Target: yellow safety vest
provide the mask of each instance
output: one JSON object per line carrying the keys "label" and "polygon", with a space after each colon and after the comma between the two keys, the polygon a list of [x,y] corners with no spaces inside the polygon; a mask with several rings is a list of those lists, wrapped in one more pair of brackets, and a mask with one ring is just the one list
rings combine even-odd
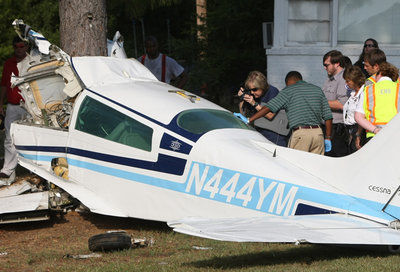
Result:
{"label": "yellow safety vest", "polygon": [[[376,126],[381,127],[385,126],[398,112],[400,108],[399,91],[399,82],[394,82],[390,80],[383,80],[365,88],[364,99],[363,103],[365,114],[366,119]],[[373,132],[367,131],[367,138],[371,137],[375,135]]]}
{"label": "yellow safety vest", "polygon": [[[376,78],[375,80],[376,74],[375,74],[366,79],[366,81],[371,81],[373,85],[374,84],[376,83]],[[367,85],[369,85],[368,83]]]}

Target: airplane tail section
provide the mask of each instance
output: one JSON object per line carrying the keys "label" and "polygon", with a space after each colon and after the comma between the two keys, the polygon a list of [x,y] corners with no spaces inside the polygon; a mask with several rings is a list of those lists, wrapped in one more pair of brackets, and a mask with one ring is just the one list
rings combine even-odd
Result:
{"label": "airplane tail section", "polygon": [[384,200],[385,204],[382,208],[382,211],[400,220],[400,159],[400,116],[398,113],[373,139],[360,150],[359,155],[363,157],[361,165],[358,165],[360,173],[356,176],[359,186],[363,186],[373,196]]}
{"label": "airplane tail section", "polygon": [[274,147],[276,157],[282,158],[306,172],[318,178],[321,182],[326,183],[344,193],[354,197],[364,202],[363,204],[375,210],[382,211],[397,219],[400,219],[400,151],[400,115],[396,115],[380,132],[363,147],[358,151],[348,156],[339,158],[335,158],[308,153],[286,148]]}
{"label": "airplane tail section", "polygon": [[400,181],[400,162],[399,158],[400,154],[400,115],[396,115],[387,125],[362,148],[355,153],[344,158],[338,170],[345,169],[346,173],[342,174],[344,180],[338,180],[342,187],[358,195],[362,198],[372,200],[368,205],[370,206],[377,202],[384,204],[375,206],[384,212],[397,219],[400,219],[400,195],[399,191]]}

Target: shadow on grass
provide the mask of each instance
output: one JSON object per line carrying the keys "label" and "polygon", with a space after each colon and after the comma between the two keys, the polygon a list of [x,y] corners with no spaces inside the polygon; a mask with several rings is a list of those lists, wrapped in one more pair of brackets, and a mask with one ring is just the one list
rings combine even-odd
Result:
{"label": "shadow on grass", "polygon": [[169,228],[165,222],[152,221],[148,220],[139,219],[131,218],[125,218],[109,216],[102,215],[91,213],[85,213],[80,215],[85,219],[89,221],[93,224],[100,229],[123,229],[143,231],[144,230],[148,231],[171,232],[171,228]]}
{"label": "shadow on grass", "polygon": [[[137,219],[133,218],[125,218],[102,215],[92,213],[88,212],[74,215],[72,216],[81,216],[85,220],[90,222],[100,229],[104,229],[108,230],[113,229],[119,229],[144,231],[155,231],[168,233],[173,231],[168,227],[166,223],[162,222],[146,220]],[[70,222],[63,214],[52,213],[50,219],[46,221],[41,221],[25,222],[4,224],[0,224],[0,230],[19,231],[25,231],[29,230],[50,228],[57,224],[62,224]]]}
{"label": "shadow on grass", "polygon": [[270,266],[286,264],[305,264],[309,265],[315,262],[327,260],[332,260],[342,258],[359,258],[367,256],[379,257],[383,257],[391,255],[386,249],[386,247],[361,246],[354,247],[346,246],[320,245],[294,246],[291,248],[280,250],[274,250],[248,254],[237,255],[222,257],[215,257],[211,259],[187,263],[183,264],[186,266],[201,268],[226,269],[233,269],[260,266]]}
{"label": "shadow on grass", "polygon": [[[55,215],[57,214],[50,213],[50,218],[49,220],[39,221],[31,221],[15,223],[11,223],[1,224],[0,226],[0,230],[15,231],[25,231],[39,229],[51,228],[54,224],[58,224],[67,222],[64,218],[63,216]],[[20,215],[22,218],[24,217]]]}

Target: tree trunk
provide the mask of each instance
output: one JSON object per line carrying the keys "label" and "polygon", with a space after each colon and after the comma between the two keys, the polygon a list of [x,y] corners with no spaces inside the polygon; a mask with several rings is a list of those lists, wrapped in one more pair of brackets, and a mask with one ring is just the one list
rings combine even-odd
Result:
{"label": "tree trunk", "polygon": [[107,56],[107,25],[106,4],[106,0],[60,0],[59,3],[60,27],[60,40],[62,49],[71,56]]}
{"label": "tree trunk", "polygon": [[205,20],[207,15],[207,10],[206,5],[207,1],[205,0],[196,0],[196,5],[197,23],[198,29],[197,33],[198,39],[205,39],[204,33],[200,30],[202,26],[206,25],[205,24]]}

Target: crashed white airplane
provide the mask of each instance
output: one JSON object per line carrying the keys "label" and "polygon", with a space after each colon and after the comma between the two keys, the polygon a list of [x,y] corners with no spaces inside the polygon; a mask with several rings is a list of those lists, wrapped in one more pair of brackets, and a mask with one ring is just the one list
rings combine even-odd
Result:
{"label": "crashed white airplane", "polygon": [[[31,113],[31,117],[12,124],[12,137],[19,154],[19,164],[68,193],[93,212],[107,215],[165,221],[177,231],[209,238],[232,241],[297,242],[348,244],[400,245],[399,221],[400,215],[400,168],[397,163],[399,144],[400,119],[398,115],[361,150],[345,158],[331,158],[277,146],[243,123],[230,112],[206,100],[158,81],[145,67],[135,60],[104,57],[70,57],[56,47],[51,46],[15,80],[25,100],[24,106]],[[19,31],[27,34],[33,41],[37,33],[32,31]],[[22,22],[16,21],[18,29],[25,27]]]}

